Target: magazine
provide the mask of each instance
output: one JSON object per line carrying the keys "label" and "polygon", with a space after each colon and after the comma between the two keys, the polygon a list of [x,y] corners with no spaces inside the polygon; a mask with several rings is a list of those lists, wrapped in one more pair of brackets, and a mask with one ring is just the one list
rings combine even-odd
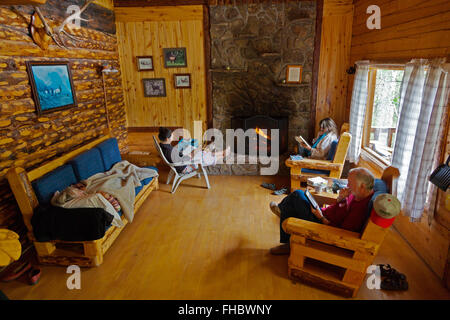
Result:
{"label": "magazine", "polygon": [[307,141],[301,136],[297,136],[295,137],[297,142],[302,143],[304,143],[308,148],[312,148],[311,147]]}

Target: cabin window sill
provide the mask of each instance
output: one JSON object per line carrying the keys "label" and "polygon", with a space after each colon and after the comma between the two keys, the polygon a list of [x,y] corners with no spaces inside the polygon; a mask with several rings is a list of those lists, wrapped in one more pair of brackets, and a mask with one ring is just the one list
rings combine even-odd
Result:
{"label": "cabin window sill", "polygon": [[361,151],[360,158],[365,161],[369,163],[376,168],[381,172],[383,172],[390,164],[380,157],[374,152],[368,148],[362,148]]}

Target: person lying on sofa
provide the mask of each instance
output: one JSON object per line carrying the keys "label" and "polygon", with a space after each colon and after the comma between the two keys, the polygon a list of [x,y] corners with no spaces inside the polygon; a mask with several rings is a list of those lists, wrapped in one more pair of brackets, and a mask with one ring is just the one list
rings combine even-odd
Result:
{"label": "person lying on sofa", "polygon": [[102,191],[98,191],[94,193],[90,193],[86,192],[86,186],[81,182],[70,186],[60,192],[57,190],[51,200],[51,205],[66,208],[102,208],[114,217],[112,224],[117,227],[122,227],[123,223],[118,213],[121,209],[120,205],[117,199],[108,193]]}
{"label": "person lying on sofa", "polygon": [[295,140],[299,143],[298,150],[298,154],[304,157],[307,157],[313,159],[326,159],[326,158],[331,147],[333,141],[338,140],[338,133],[337,126],[334,121],[330,118],[323,118],[319,123],[319,129],[318,135],[313,141],[313,145],[311,146],[306,145],[300,137],[296,135]]}
{"label": "person lying on sofa", "polygon": [[313,208],[302,190],[296,190],[284,198],[278,205],[274,202],[270,202],[270,208],[274,214],[280,218],[280,241],[282,244],[270,249],[270,252],[275,255],[280,255],[289,254],[290,250],[289,243],[290,235],[285,232],[282,228],[282,224],[285,219],[292,217],[336,227],[356,232],[360,232],[365,222],[368,205],[373,194],[374,182],[374,177],[370,171],[364,168],[354,168],[349,171],[347,188],[341,189],[338,196],[336,203],[325,208],[317,210]]}
{"label": "person lying on sofa", "polygon": [[[213,146],[211,145],[202,150],[199,148],[194,149],[191,153],[186,155],[180,150],[178,150],[177,146],[174,147],[170,144],[173,140],[173,132],[169,129],[165,127],[160,127],[158,136],[160,143],[161,150],[165,157],[170,163],[183,162],[189,162],[197,159],[202,162],[202,166],[207,166],[216,164],[217,162],[230,154],[230,147],[222,151],[212,151]],[[196,164],[187,164],[189,165],[177,166],[175,168],[178,173],[185,174],[189,173],[199,168]],[[172,156],[178,154],[179,161],[172,161],[178,157]]]}

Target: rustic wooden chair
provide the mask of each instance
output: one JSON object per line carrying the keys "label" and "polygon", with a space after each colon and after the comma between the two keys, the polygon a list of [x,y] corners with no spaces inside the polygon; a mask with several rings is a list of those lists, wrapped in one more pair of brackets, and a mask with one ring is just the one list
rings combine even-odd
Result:
{"label": "rustic wooden chair", "polygon": [[[157,149],[159,154],[165,163],[169,166],[170,170],[167,179],[166,184],[169,184],[173,177],[174,179],[173,181],[171,193],[175,193],[175,192],[182,181],[197,176],[200,178],[202,173],[205,179],[206,183],[208,189],[210,189],[209,179],[206,171],[201,163],[194,162],[170,163],[165,157],[157,140],[155,136],[153,136],[154,141],[156,149]],[[195,164],[199,166],[201,173],[197,170],[186,174],[178,173],[175,167],[178,166],[190,165]]]}
{"label": "rustic wooden chair", "polygon": [[321,176],[339,179],[341,177],[347,153],[351,139],[351,134],[348,132],[343,132],[340,137],[332,160],[321,160],[305,158],[301,160],[292,160],[288,158],[285,163],[290,168],[291,186],[291,192],[301,188],[301,182],[306,181],[310,177]]}
{"label": "rustic wooden chair", "polygon": [[[361,233],[353,232],[338,228],[294,218],[289,218],[282,222],[282,227],[285,232],[290,234],[290,255],[288,261],[288,273],[290,278],[308,284],[333,292],[346,297],[355,297],[365,277],[367,268],[374,260],[388,230],[377,225],[368,217],[366,224]],[[384,171],[381,179],[386,183],[387,190],[391,191],[392,187],[399,175],[398,168],[388,167]],[[381,190],[377,193],[386,193]],[[372,198],[376,198],[376,192]]]}

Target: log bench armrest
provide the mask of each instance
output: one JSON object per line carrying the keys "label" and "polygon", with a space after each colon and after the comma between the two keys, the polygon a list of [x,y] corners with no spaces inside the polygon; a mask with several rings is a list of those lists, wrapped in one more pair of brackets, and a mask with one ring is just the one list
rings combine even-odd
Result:
{"label": "log bench armrest", "polygon": [[293,160],[287,159],[285,163],[287,167],[292,167],[309,169],[322,170],[340,170],[343,166],[343,164],[337,163],[332,163],[331,161],[323,160],[315,160],[309,159],[297,160]]}
{"label": "log bench armrest", "polygon": [[379,244],[369,241],[361,239],[361,235],[358,233],[330,226],[308,221],[291,217],[282,222],[282,229],[288,234],[300,236],[306,238],[342,248],[372,255],[376,254]]}

